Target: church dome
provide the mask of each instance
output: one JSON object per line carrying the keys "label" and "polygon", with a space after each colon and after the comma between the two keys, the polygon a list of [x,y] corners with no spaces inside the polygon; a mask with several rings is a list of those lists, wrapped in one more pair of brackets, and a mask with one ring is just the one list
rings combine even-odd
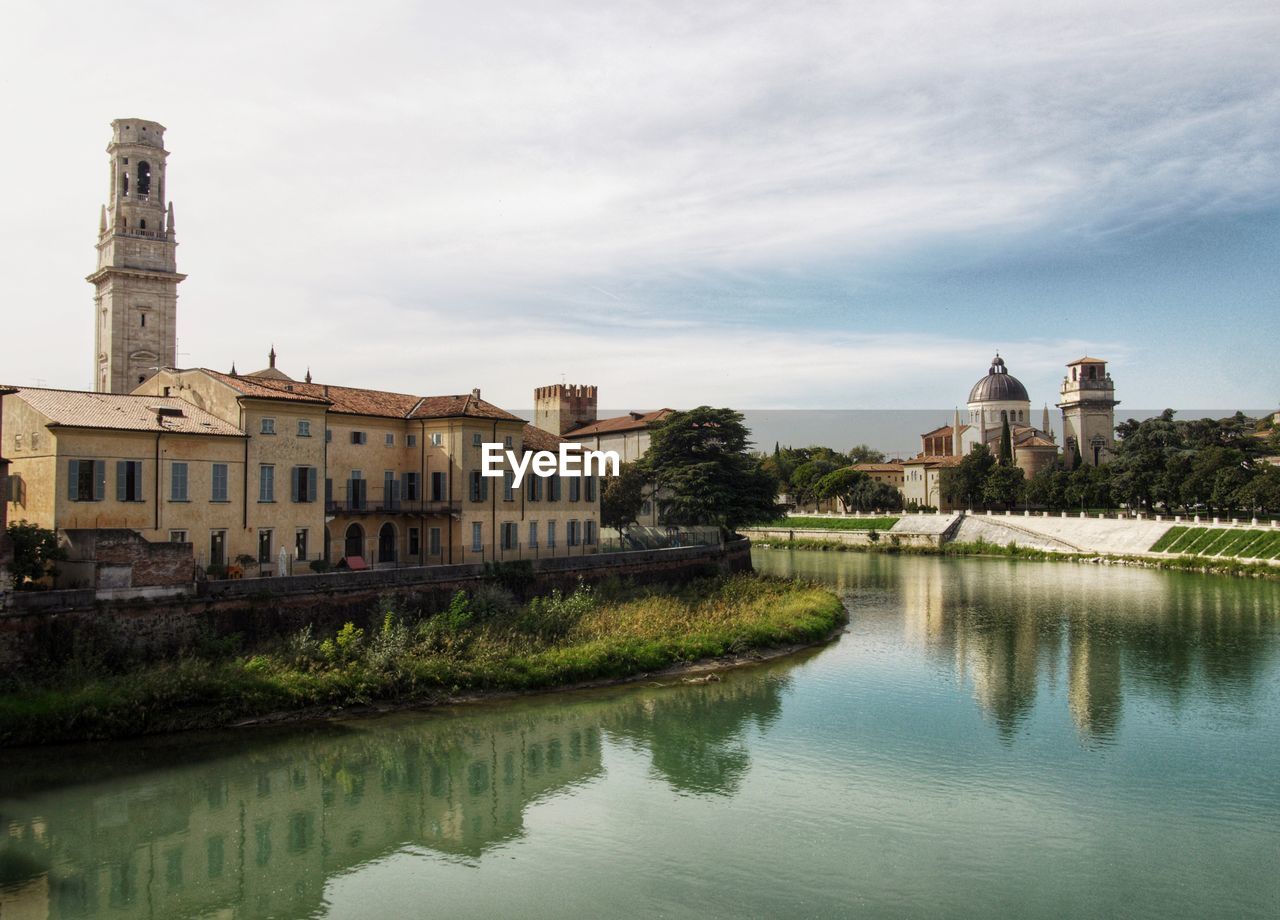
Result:
{"label": "church dome", "polygon": [[1014,401],[1029,402],[1029,395],[1024,385],[1016,378],[1010,375],[1002,358],[997,354],[993,359],[987,374],[973,385],[968,398],[969,403]]}

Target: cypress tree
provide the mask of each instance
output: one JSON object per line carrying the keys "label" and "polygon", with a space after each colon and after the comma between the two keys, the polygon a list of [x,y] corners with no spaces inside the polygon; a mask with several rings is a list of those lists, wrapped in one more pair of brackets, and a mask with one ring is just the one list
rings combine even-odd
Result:
{"label": "cypress tree", "polygon": [[1013,462],[1013,453],[1010,427],[1007,414],[1003,418],[1000,443],[999,448],[999,461],[1001,465],[1010,466]]}

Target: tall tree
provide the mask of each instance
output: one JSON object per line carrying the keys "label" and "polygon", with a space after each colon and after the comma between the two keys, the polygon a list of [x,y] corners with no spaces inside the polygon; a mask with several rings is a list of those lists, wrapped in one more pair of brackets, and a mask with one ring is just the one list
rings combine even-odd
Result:
{"label": "tall tree", "polygon": [[608,478],[601,493],[601,526],[616,528],[621,539],[626,528],[635,523],[643,505],[646,479],[635,463],[629,463],[622,466],[618,476]]}
{"label": "tall tree", "polygon": [[999,447],[999,463],[1004,466],[1011,466],[1013,462],[1013,450],[1010,425],[1007,415],[1003,415],[1002,426]]}
{"label": "tall tree", "polygon": [[741,414],[731,409],[703,406],[689,411],[675,412],[652,429],[650,448],[637,467],[656,484],[666,518],[676,523],[714,525],[729,534],[741,526],[769,521],[777,516],[776,481],[750,453],[749,435]]}
{"label": "tall tree", "polygon": [[43,528],[24,520],[10,523],[6,530],[12,542],[13,556],[10,571],[16,588],[23,589],[38,587],[38,583],[47,576],[57,576],[56,562],[67,559],[66,550],[59,545],[55,531]]}

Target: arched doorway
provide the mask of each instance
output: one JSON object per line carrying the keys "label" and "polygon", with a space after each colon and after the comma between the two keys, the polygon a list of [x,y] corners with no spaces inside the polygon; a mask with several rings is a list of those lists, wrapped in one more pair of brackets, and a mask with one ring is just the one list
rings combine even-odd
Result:
{"label": "arched doorway", "polygon": [[358,556],[363,558],[364,550],[364,533],[362,527],[358,524],[353,523],[346,529],[345,540],[344,557]]}
{"label": "arched doorway", "polygon": [[392,524],[385,522],[379,530],[378,541],[378,563],[396,562],[396,532]]}

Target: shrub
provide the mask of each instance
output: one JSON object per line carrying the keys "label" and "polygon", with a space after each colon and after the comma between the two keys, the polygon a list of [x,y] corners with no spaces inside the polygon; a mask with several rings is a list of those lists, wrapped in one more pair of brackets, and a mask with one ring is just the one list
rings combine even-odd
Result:
{"label": "shrub", "polygon": [[314,573],[323,573],[329,571],[331,567],[329,561],[322,559],[318,559],[310,562],[310,567]]}
{"label": "shrub", "polygon": [[533,598],[517,622],[517,627],[520,631],[536,636],[545,641],[553,641],[563,637],[588,613],[596,607],[597,599],[591,587],[579,582],[574,591],[566,595],[556,588],[549,596]]}
{"label": "shrub", "polygon": [[468,607],[471,616],[477,619],[488,619],[512,613],[518,607],[516,598],[510,589],[497,582],[480,583],[472,592],[468,602]]}
{"label": "shrub", "polygon": [[350,662],[359,654],[364,637],[364,630],[356,626],[351,622],[347,622],[333,639],[326,639],[320,645],[321,654],[331,663],[338,664]]}

